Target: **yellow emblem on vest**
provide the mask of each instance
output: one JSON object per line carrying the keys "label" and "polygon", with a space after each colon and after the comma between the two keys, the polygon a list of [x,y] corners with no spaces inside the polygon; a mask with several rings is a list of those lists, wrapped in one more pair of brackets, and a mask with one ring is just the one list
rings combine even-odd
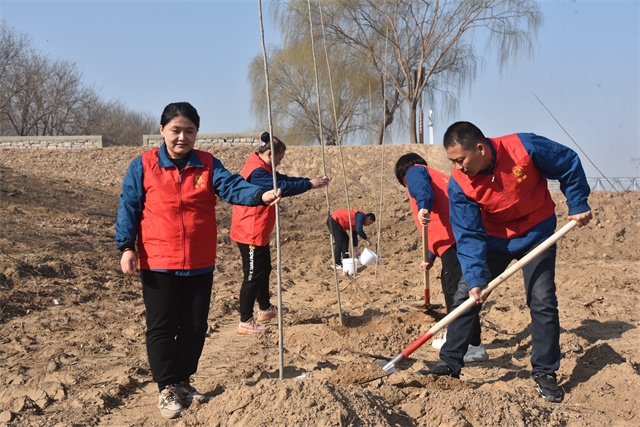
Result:
{"label": "yellow emblem on vest", "polygon": [[198,189],[199,188],[204,188],[205,186],[204,180],[202,176],[200,175],[196,175],[194,178],[194,183],[195,181],[194,188]]}
{"label": "yellow emblem on vest", "polygon": [[520,183],[524,181],[527,177],[527,175],[525,175],[524,170],[521,166],[514,166],[512,169],[512,175],[516,178],[518,183]]}

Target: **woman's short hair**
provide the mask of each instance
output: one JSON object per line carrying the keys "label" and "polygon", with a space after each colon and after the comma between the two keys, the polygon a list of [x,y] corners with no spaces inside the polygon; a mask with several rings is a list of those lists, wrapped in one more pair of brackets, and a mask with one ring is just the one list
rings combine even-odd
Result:
{"label": "woman's short hair", "polygon": [[427,166],[426,160],[419,155],[415,153],[407,153],[399,158],[395,166],[395,175],[400,185],[405,186],[404,178],[408,170],[413,166],[418,164],[422,165]]}

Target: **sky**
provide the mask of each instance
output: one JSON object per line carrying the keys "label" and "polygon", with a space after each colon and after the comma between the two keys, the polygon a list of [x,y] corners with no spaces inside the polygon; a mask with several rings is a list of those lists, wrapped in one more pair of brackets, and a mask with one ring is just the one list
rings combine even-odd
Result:
{"label": "sky", "polygon": [[[96,87],[104,100],[120,100],[130,109],[158,116],[169,102],[188,101],[196,107],[201,117],[200,133],[234,133],[266,128],[267,124],[257,124],[250,112],[250,87],[246,77],[249,62],[257,55],[262,55],[258,1],[186,1],[0,0],[0,18],[17,31],[30,36],[33,47],[52,58],[73,61],[84,75],[84,83]],[[447,115],[435,106],[422,105],[426,113],[431,107],[435,144],[439,144],[448,125],[459,120],[471,121],[480,127],[487,137],[523,132],[533,132],[564,144],[577,151],[589,177],[637,177],[640,173],[640,58],[640,6],[637,0],[615,1],[543,1],[538,1],[544,20],[535,44],[532,58],[523,57],[507,69],[500,71],[495,57],[481,45],[476,50],[484,58],[473,85],[460,94],[458,111]],[[262,1],[266,45],[281,44],[280,35],[269,19],[269,1]],[[410,141],[406,135],[395,134],[384,143],[404,143]],[[560,126],[533,95],[538,96],[558,121]],[[430,140],[425,118],[425,143]]]}

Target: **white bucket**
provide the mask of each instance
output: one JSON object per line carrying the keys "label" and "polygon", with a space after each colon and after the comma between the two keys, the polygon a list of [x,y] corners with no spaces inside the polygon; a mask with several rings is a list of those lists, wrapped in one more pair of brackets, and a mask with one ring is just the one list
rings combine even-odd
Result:
{"label": "white bucket", "polygon": [[345,274],[354,275],[357,271],[357,266],[358,260],[354,258],[345,258],[342,260],[343,272]]}
{"label": "white bucket", "polygon": [[363,265],[369,265],[374,262],[377,258],[377,256],[374,252],[367,248],[365,248],[361,255],[359,259],[359,262]]}

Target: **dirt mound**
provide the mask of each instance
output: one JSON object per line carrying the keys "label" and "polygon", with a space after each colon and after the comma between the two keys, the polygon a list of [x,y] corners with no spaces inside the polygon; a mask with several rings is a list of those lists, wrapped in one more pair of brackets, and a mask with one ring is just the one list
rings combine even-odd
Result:
{"label": "dirt mound", "polygon": [[[415,371],[436,365],[439,353],[428,342],[399,364],[399,371],[385,377],[377,362],[390,360],[445,315],[444,309],[422,312],[411,307],[422,296],[421,239],[411,214],[405,190],[392,174],[397,157],[411,150],[421,153],[435,169],[451,172],[441,146],[344,147],[350,207],[375,212],[380,221],[369,232],[385,265],[360,267],[356,279],[338,275],[339,304],[326,227],[327,205],[324,188],[283,200],[281,207],[282,299],[291,312],[283,318],[283,380],[279,380],[280,357],[277,321],[271,321],[265,334],[255,337],[236,334],[241,260],[236,246],[229,238],[231,207],[223,202],[218,205],[219,246],[207,340],[194,384],[209,400],[188,409],[178,421],[164,421],[156,410],[157,388],[151,381],[144,344],[144,311],[139,280],[122,276],[114,240],[114,224],[122,180],[130,161],[145,149],[115,146],[98,150],[1,150],[0,171],[0,423],[13,426],[70,425],[186,426],[337,425],[461,426],[466,425],[638,426],[640,418],[639,297],[640,271],[640,193],[594,192],[590,198],[595,218],[588,227],[573,230],[558,243],[557,280],[560,311],[562,364],[557,376],[567,395],[563,404],[551,404],[539,398],[530,377],[531,327],[519,272],[496,289],[482,311],[483,340],[491,359],[464,367],[460,380],[416,376]],[[330,176],[329,196],[332,210],[347,207],[339,149],[327,147],[324,167],[319,147],[289,147],[280,172],[293,176]],[[252,149],[227,147],[210,149],[231,171],[239,171]],[[430,282],[433,301],[443,303],[437,260]],[[567,210],[562,193],[554,193],[560,226],[565,224]],[[275,302],[276,272],[271,279]],[[276,265],[275,241],[272,262]],[[384,190],[380,207],[381,182]]]}

